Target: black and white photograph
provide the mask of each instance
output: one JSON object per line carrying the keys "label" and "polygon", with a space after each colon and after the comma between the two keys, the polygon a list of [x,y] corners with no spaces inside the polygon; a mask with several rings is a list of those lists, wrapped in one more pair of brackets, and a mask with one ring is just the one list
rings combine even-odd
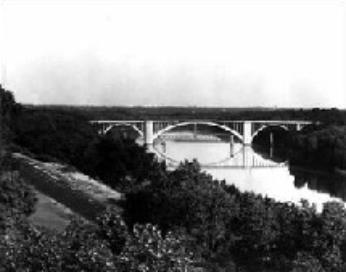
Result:
{"label": "black and white photograph", "polygon": [[346,0],[0,0],[0,272],[346,272]]}

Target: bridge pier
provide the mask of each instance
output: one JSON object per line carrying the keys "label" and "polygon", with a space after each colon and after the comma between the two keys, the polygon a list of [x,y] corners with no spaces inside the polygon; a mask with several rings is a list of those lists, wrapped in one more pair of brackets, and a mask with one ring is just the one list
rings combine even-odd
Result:
{"label": "bridge pier", "polygon": [[252,122],[250,121],[244,121],[243,124],[243,144],[246,145],[251,145],[252,141]]}
{"label": "bridge pier", "polygon": [[154,130],[153,121],[149,120],[147,120],[145,121],[144,138],[144,143],[147,145],[153,145],[154,141]]}

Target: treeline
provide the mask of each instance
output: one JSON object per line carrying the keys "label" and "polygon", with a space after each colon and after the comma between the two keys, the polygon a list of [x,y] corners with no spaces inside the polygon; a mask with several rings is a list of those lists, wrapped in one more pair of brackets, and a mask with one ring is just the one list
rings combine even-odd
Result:
{"label": "treeline", "polygon": [[293,134],[288,144],[290,149],[289,156],[292,164],[305,165],[312,165],[321,167],[323,169],[328,169],[332,170],[336,168],[346,169],[346,126],[329,126],[316,130]]}
{"label": "treeline", "polygon": [[268,154],[270,149],[270,133],[273,133],[274,137],[274,156],[272,159],[277,160],[284,159],[289,160],[291,165],[308,167],[311,168],[317,167],[322,170],[332,171],[337,170],[346,170],[346,126],[342,125],[328,124],[326,123],[322,125],[309,126],[301,131],[285,131],[279,128],[269,128],[260,133],[254,140],[254,149],[264,154]]}
{"label": "treeline", "polygon": [[113,107],[91,106],[58,106],[54,105],[48,106],[35,106],[25,105],[26,108],[35,110],[39,109],[49,111],[61,111],[80,114],[84,116],[89,120],[114,119],[112,120],[123,119],[131,120],[134,119],[147,119],[151,120],[168,119],[180,120],[193,119],[231,120],[285,120],[289,119],[294,120],[303,120],[318,121],[329,124],[346,124],[346,111],[334,108],[328,109],[322,109],[318,108],[308,109],[254,108],[214,108],[192,107]]}
{"label": "treeline", "polygon": [[1,83],[0,86],[0,150],[4,150],[6,142],[8,142],[12,139],[13,135],[14,125],[15,116],[20,112],[21,108],[21,106],[17,103],[15,101],[13,94],[9,91],[6,90],[2,88]]}

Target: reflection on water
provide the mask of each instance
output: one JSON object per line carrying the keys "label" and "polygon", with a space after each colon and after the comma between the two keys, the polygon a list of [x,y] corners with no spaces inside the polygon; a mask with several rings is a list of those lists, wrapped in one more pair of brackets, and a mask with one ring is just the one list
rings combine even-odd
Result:
{"label": "reflection on water", "polygon": [[221,142],[211,142],[191,141],[187,142],[179,141],[179,142],[167,140],[155,145],[155,149],[160,157],[167,161],[167,165],[174,167],[178,165],[180,161],[197,159],[203,168],[254,168],[277,167],[287,166],[287,163],[278,163],[255,152],[251,146],[244,146],[238,143],[231,145],[229,143]]}
{"label": "reflection on water", "polygon": [[306,169],[290,168],[290,172],[295,178],[295,187],[300,188],[305,186],[312,190],[317,191],[321,193],[326,193],[332,196],[342,200],[346,203],[346,177],[335,174],[333,174],[322,172],[318,172],[318,173],[310,171]]}
{"label": "reflection on water", "polygon": [[241,191],[249,191],[271,197],[279,201],[287,201],[299,203],[301,199],[306,199],[315,204],[318,210],[321,210],[323,203],[329,201],[346,201],[346,178],[337,177],[329,174],[316,174],[303,170],[291,169],[287,163],[283,162],[278,163],[271,159],[269,149],[267,155],[262,155],[254,151],[252,147],[248,146],[244,147],[242,144],[238,143],[231,144],[223,141],[177,141],[170,139],[165,139],[156,143],[153,148],[160,158],[164,159],[169,167],[173,168],[178,165],[180,161],[196,159],[200,162],[202,169],[213,175],[216,179],[224,179],[227,184],[233,184]]}

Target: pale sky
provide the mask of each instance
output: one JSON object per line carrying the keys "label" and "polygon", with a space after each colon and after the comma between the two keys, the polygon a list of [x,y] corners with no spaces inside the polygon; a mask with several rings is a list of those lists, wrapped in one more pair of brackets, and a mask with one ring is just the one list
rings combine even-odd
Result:
{"label": "pale sky", "polygon": [[196,0],[158,1],[106,1],[0,0],[0,32],[1,82],[16,95],[17,102],[43,104],[146,105],[215,106],[230,107],[267,106],[290,107],[333,107],[346,108],[346,3],[341,0],[276,0],[200,1]]}

